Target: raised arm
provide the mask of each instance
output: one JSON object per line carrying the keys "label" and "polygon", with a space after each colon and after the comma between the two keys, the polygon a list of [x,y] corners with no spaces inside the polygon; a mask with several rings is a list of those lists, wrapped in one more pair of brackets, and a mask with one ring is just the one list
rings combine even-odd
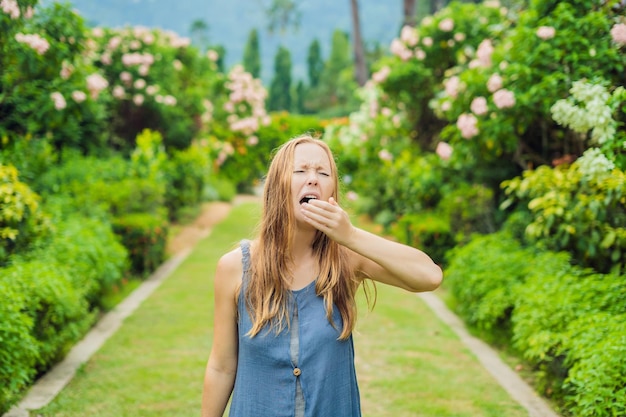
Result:
{"label": "raised arm", "polygon": [[218,263],[215,275],[214,286],[214,326],[212,347],[205,373],[202,401],[202,417],[222,417],[233,389],[236,374],[238,355],[236,292],[242,278],[241,250],[237,249],[222,256]]}
{"label": "raised arm", "polygon": [[415,248],[389,240],[353,226],[347,213],[331,198],[328,202],[317,200],[312,200],[302,205],[302,210],[308,222],[337,242],[353,251],[357,262],[357,269],[369,278],[414,292],[435,290],[442,282],[442,269],[424,252]]}

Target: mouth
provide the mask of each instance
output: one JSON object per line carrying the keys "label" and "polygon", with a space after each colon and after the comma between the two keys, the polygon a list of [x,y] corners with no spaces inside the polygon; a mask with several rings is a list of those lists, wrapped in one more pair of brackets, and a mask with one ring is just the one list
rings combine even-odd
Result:
{"label": "mouth", "polygon": [[318,199],[318,197],[314,195],[306,195],[300,199],[299,204],[307,203],[311,200]]}

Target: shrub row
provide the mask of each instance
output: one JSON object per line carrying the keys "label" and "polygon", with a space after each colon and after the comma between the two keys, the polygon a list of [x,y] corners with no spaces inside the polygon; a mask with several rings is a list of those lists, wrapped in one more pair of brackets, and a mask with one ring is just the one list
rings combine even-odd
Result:
{"label": "shrub row", "polygon": [[587,416],[610,416],[623,415],[626,410],[623,394],[626,386],[626,365],[623,360],[626,354],[624,339],[626,332],[626,278],[616,273],[602,274],[573,265],[569,253],[540,250],[535,247],[524,247],[508,231],[504,230],[494,234],[474,237],[467,245],[452,250],[448,257],[451,261],[446,273],[446,283],[454,298],[455,309],[471,327],[479,330],[489,338],[513,346],[535,371],[537,386],[545,395],[553,397],[563,408],[564,415]]}

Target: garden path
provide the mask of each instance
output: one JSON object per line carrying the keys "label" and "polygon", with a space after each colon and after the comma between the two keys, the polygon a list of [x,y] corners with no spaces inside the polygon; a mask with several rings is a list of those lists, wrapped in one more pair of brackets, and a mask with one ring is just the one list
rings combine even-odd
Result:
{"label": "garden path", "polygon": [[[213,226],[226,218],[232,206],[243,202],[259,200],[257,196],[237,196],[232,204],[219,202],[205,204],[201,213],[192,223],[182,228],[170,242],[168,247],[169,259],[137,289],[114,309],[102,318],[87,336],[73,348],[65,359],[39,380],[29,391],[20,403],[2,417],[30,417],[29,410],[37,410],[49,404],[73,377],[79,367],[87,361],[121,325],[124,320],[175,270],[191,251],[198,241],[208,236]],[[439,318],[443,322],[453,330],[461,341],[514,400],[527,410],[529,417],[559,417],[545,401],[514,371],[501,360],[497,352],[480,340],[470,335],[461,320],[445,306],[440,297],[433,293],[423,293],[418,295]]]}

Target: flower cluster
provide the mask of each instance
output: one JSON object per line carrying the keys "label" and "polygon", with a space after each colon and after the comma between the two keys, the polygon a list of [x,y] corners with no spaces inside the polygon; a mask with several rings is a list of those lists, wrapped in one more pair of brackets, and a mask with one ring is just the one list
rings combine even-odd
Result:
{"label": "flower cluster", "polygon": [[622,46],[626,45],[626,24],[622,23],[617,23],[611,28],[610,33],[613,41],[617,44],[621,46]]}
{"label": "flower cluster", "polygon": [[546,26],[541,26],[537,29],[536,34],[539,38],[543,40],[547,40],[553,38],[555,35],[556,31],[554,27]]}
{"label": "flower cluster", "polygon": [[17,2],[17,0],[0,0],[0,7],[4,13],[9,15],[11,19],[17,19],[19,18],[21,14],[19,6]]}
{"label": "flower cluster", "polygon": [[230,125],[231,130],[238,132],[242,132],[244,135],[249,136],[256,132],[261,124],[266,125],[270,123],[270,119],[265,110],[265,101],[267,94],[259,79],[252,78],[252,75],[244,70],[243,66],[237,64],[228,75],[229,80],[226,85],[230,92],[228,101],[224,104],[224,108],[229,114],[227,119]]}
{"label": "flower cluster", "polygon": [[16,41],[26,44],[35,50],[39,55],[43,55],[48,50],[50,46],[47,40],[43,38],[37,34],[27,34],[17,33],[15,36]]}
{"label": "flower cluster", "polygon": [[473,114],[465,113],[459,116],[456,124],[458,129],[461,131],[461,136],[466,139],[469,139],[475,136],[480,132],[477,126],[477,119]]}
{"label": "flower cluster", "polygon": [[[602,144],[610,140],[614,137],[616,131],[617,123],[612,117],[613,109],[608,103],[611,98],[611,95],[604,86],[581,81],[575,81],[570,89],[571,97],[556,102],[551,108],[552,117],[558,123],[573,130],[578,133],[585,134],[591,130],[591,139],[598,144]],[[620,95],[623,89],[616,89],[614,96]]]}
{"label": "flower cluster", "polygon": [[605,156],[599,148],[588,148],[583,154],[583,155],[576,160],[576,164],[583,177],[587,180],[600,180],[613,170],[615,167],[614,163]]}

